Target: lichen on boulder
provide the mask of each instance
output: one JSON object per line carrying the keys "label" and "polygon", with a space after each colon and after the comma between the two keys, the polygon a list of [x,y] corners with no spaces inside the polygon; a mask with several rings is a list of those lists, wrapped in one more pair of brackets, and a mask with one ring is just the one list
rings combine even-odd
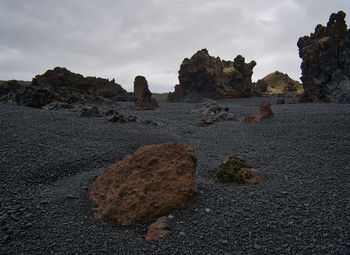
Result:
{"label": "lichen on boulder", "polygon": [[216,175],[216,181],[224,183],[233,183],[231,182],[242,184],[253,184],[261,182],[262,178],[259,171],[252,165],[242,158],[237,155],[235,155],[227,158],[222,162],[218,168]]}

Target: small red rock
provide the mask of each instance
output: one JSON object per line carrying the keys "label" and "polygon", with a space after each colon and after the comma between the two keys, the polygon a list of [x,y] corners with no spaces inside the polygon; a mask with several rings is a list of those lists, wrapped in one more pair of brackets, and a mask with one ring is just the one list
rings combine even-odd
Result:
{"label": "small red rock", "polygon": [[245,117],[245,121],[243,122],[249,123],[253,123],[260,122],[262,119],[271,117],[275,114],[272,112],[271,105],[271,104],[267,102],[262,102],[259,107],[259,113],[254,115],[246,115]]}
{"label": "small red rock", "polygon": [[167,216],[161,216],[156,222],[152,224],[148,227],[147,234],[145,235],[145,239],[148,240],[155,240],[157,241],[165,238],[171,235],[171,232],[169,231],[168,218]]}

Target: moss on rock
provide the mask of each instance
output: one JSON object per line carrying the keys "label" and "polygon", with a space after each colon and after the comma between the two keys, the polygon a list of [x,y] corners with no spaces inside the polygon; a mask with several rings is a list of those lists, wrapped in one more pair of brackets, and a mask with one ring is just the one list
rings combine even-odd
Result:
{"label": "moss on rock", "polygon": [[241,171],[242,168],[255,168],[254,166],[248,163],[243,159],[237,155],[235,155],[227,158],[222,162],[218,168],[216,175],[216,179],[218,182],[227,183],[235,182],[236,183],[243,184],[245,183],[245,179],[248,179],[252,176],[245,176],[250,174]]}

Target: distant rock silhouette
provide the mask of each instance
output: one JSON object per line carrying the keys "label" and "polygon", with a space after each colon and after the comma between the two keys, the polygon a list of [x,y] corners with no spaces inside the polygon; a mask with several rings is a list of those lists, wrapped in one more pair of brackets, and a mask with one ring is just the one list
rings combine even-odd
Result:
{"label": "distant rock silhouette", "polygon": [[150,92],[146,78],[142,76],[136,76],[134,82],[134,100],[135,108],[138,109],[153,109],[160,106],[157,104],[156,99],[152,98],[152,93]]}
{"label": "distant rock silhouette", "polygon": [[107,79],[92,77],[85,77],[79,74],[71,72],[65,68],[57,67],[52,70],[48,70],[44,74],[35,76],[31,83],[25,82],[9,81],[0,83],[0,97],[3,97],[5,101],[10,99],[5,93],[10,93],[14,94],[13,99],[17,104],[38,108],[41,108],[46,105],[55,102],[64,102],[69,104],[78,103],[105,102],[128,101],[133,97],[122,88],[119,84],[115,83],[114,79],[110,81]]}
{"label": "distant rock silhouette", "polygon": [[301,83],[292,79],[288,75],[278,71],[269,74],[263,78],[254,83],[253,87],[256,95],[260,96],[262,95],[281,94],[290,92],[291,93],[295,94],[299,94],[303,93],[303,87]]}
{"label": "distant rock silhouette", "polygon": [[225,98],[234,98],[251,96],[251,88],[252,84],[251,79],[256,62],[252,60],[249,64],[245,63],[245,58],[239,55],[232,61],[228,61],[222,60],[218,57],[209,56],[207,49],[202,49],[193,55],[190,59],[186,58],[183,61],[180,67],[179,74],[179,85],[175,85],[175,91],[168,94],[168,101],[179,102],[194,102],[199,101],[205,98],[212,98],[216,99]]}
{"label": "distant rock silhouette", "polygon": [[299,55],[303,60],[301,65],[302,73],[301,79],[305,91],[299,102],[334,102],[345,103],[350,102],[350,31],[347,27],[345,20],[346,15],[342,10],[337,13],[332,13],[326,27],[319,24],[316,26],[315,31],[308,36],[301,37],[298,41]]}

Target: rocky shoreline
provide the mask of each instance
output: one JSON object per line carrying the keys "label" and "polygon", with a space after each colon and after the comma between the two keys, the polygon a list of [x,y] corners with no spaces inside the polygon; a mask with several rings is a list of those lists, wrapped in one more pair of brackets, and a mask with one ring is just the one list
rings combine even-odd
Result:
{"label": "rocky shoreline", "polygon": [[[277,97],[261,98],[252,97],[243,99],[221,100],[217,102],[223,107],[228,107],[230,113],[239,116],[243,121],[245,114],[255,114],[261,101],[270,101],[275,116],[257,123],[245,123],[241,121],[221,121],[206,127],[198,127],[202,115],[193,111],[195,104],[159,102],[160,107],[152,111],[134,111],[130,102],[119,102],[123,114],[136,116],[138,121],[123,123],[109,122],[102,118],[80,118],[79,114],[65,110],[51,111],[14,105],[0,104],[1,157],[1,207],[0,211],[1,237],[0,254],[223,254],[347,254],[350,248],[350,191],[349,122],[350,104],[293,104],[275,105]],[[148,227],[155,219],[128,227],[123,227],[113,220],[98,220],[93,217],[92,202],[88,199],[90,186],[104,168],[120,160],[127,154],[132,154],[139,146],[177,141],[187,144],[195,151],[198,162],[195,176],[199,194],[197,202],[179,211],[172,212],[171,236],[158,242],[146,241],[144,237]],[[224,184],[215,182],[215,171],[223,159],[232,154],[239,154],[259,169],[264,177],[264,182],[254,185]]]}

